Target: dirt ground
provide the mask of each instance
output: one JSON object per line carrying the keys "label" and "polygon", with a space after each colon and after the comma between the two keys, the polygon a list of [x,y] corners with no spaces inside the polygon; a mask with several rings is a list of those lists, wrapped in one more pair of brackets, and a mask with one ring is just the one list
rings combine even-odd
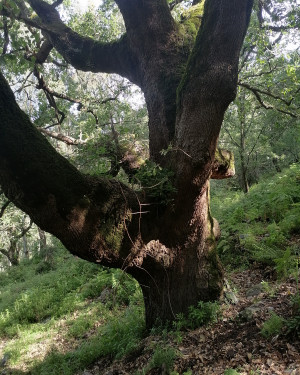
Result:
{"label": "dirt ground", "polygon": [[[222,306],[222,317],[216,324],[198,329],[180,333],[180,337],[169,336],[162,341],[161,336],[149,336],[142,341],[137,351],[121,361],[111,362],[107,359],[101,360],[91,368],[84,371],[83,375],[134,375],[137,371],[141,371],[151,360],[155,346],[160,345],[166,345],[175,348],[178,354],[174,362],[173,371],[181,375],[190,370],[193,375],[222,375],[226,369],[234,369],[242,375],[300,375],[300,342],[296,335],[291,334],[287,335],[284,331],[279,335],[268,338],[262,336],[261,329],[264,322],[274,313],[284,318],[289,318],[292,314],[291,296],[296,294],[296,279],[291,278],[280,283],[269,279],[272,275],[268,274],[268,270],[263,270],[253,269],[233,274],[229,276],[231,288],[238,300],[235,304],[224,302]],[[152,375],[167,374],[166,370],[162,367],[150,370],[147,374]]]}

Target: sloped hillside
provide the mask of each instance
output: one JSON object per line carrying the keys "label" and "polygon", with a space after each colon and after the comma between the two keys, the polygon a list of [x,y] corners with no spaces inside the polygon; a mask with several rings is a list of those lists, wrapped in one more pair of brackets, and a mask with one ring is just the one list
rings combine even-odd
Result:
{"label": "sloped hillside", "polygon": [[0,274],[0,374],[65,375],[127,374],[218,375],[274,375],[300,375],[300,308],[299,273],[300,233],[300,166],[295,164],[283,172],[252,187],[247,195],[220,186],[212,190],[212,213],[220,221],[222,236],[219,242],[219,253],[225,267],[227,280],[224,300],[220,303],[202,303],[190,309],[189,317],[178,316],[176,323],[168,327],[159,327],[147,335],[144,329],[143,301],[137,283],[120,270],[108,270],[83,261],[70,255],[54,240],[53,245],[31,259]]}

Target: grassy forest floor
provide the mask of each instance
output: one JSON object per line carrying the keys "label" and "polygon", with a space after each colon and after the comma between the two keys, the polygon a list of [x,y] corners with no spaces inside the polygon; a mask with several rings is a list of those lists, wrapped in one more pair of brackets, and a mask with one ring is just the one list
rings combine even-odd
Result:
{"label": "grassy forest floor", "polygon": [[129,374],[135,375],[150,374],[195,375],[199,374],[250,375],[300,375],[300,305],[299,282],[300,224],[300,165],[293,165],[288,169],[253,186],[247,196],[226,187],[212,187],[212,213],[221,222],[222,234],[218,247],[226,272],[227,281],[224,302],[202,304],[190,309],[189,318],[179,317],[173,326],[168,328],[160,327],[152,331],[150,335],[145,335],[142,296],[137,283],[119,270],[107,270],[73,257],[56,242],[42,253],[38,253],[31,259],[0,274],[0,375],[7,375],[106,375]]}

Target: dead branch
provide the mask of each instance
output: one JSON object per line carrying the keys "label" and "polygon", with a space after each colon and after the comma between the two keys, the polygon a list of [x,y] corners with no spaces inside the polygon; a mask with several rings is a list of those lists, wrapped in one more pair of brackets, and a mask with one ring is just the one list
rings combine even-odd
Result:
{"label": "dead branch", "polygon": [[68,145],[75,145],[77,146],[85,143],[86,142],[64,135],[64,134],[52,131],[50,131],[44,128],[38,128],[39,131],[44,134],[52,138],[63,142],[67,144]]}

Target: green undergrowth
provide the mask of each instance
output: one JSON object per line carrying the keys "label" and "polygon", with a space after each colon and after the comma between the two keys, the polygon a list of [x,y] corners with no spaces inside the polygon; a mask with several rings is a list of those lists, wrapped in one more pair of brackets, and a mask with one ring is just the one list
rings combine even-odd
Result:
{"label": "green undergrowth", "polygon": [[205,325],[211,324],[217,322],[220,316],[220,306],[218,302],[207,302],[199,301],[197,306],[190,306],[187,317],[182,314],[178,314],[176,318],[178,318],[173,322],[173,326],[177,332],[184,329],[195,329]]}
{"label": "green undergrowth", "polygon": [[292,314],[288,319],[282,317],[273,312],[271,312],[270,318],[266,320],[262,326],[261,331],[261,335],[267,339],[273,339],[273,338],[283,334],[295,339],[300,339],[300,295],[298,291],[296,294],[291,296],[290,303]]}
{"label": "green undergrowth", "polygon": [[285,320],[281,317],[274,313],[272,313],[270,318],[264,322],[264,323],[261,330],[262,337],[263,336],[268,339],[272,339],[275,336],[280,334],[284,326],[285,322]]}
{"label": "green undergrowth", "polygon": [[22,262],[18,267],[12,267],[6,272],[0,273],[0,342],[6,343],[0,349],[0,358],[7,357],[6,367],[9,368],[10,374],[25,374],[29,372],[34,375],[53,374],[71,375],[91,364],[98,358],[105,356],[119,358],[135,349],[144,333],[144,315],[142,298],[140,288],[134,280],[120,270],[109,270],[71,256],[63,248],[52,248],[52,261],[44,261],[42,255],[35,256],[31,261]]}
{"label": "green undergrowth", "polygon": [[297,257],[300,252],[300,243],[298,239],[300,234],[300,163],[292,165],[281,173],[263,180],[259,184],[252,186],[247,194],[222,188],[212,189],[212,213],[220,222],[222,234],[218,244],[218,251],[223,262],[230,270],[248,266],[255,261],[262,264],[272,266],[277,273],[277,277],[285,277],[295,271]]}
{"label": "green undergrowth", "polygon": [[168,345],[165,344],[164,346],[158,345],[154,348],[153,347],[154,351],[153,354],[149,362],[142,370],[135,373],[134,375],[145,375],[150,374],[151,370],[156,369],[162,371],[166,374],[174,374],[174,372],[170,373],[173,367],[174,361],[178,355],[177,351],[172,347]]}
{"label": "green undergrowth", "polygon": [[225,369],[224,375],[240,375],[240,373],[234,369],[227,369],[226,371]]}

